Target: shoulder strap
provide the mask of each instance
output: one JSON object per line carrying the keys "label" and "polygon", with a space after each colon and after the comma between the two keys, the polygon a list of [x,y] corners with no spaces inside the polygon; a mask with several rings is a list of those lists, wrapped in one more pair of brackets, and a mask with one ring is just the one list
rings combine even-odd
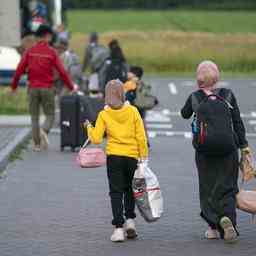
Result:
{"label": "shoulder strap", "polygon": [[198,108],[200,104],[206,97],[206,95],[201,91],[195,91],[197,92],[193,92],[191,95],[191,99],[192,107],[193,112],[196,113]]}
{"label": "shoulder strap", "polygon": [[215,93],[223,98],[223,99],[227,104],[230,109],[233,109],[233,106],[231,104],[232,98],[232,94],[231,90],[227,90],[224,88],[216,88],[218,89],[214,90]]}
{"label": "shoulder strap", "polygon": [[230,103],[231,103],[232,99],[232,93],[231,91],[224,88],[218,88],[213,91],[220,96],[221,96]]}

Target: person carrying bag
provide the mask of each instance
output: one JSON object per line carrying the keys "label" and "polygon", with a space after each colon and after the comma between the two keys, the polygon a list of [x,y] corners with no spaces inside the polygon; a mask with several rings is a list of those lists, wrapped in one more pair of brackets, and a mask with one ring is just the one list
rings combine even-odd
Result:
{"label": "person carrying bag", "polygon": [[148,159],[148,147],[143,122],[136,108],[125,102],[125,98],[122,81],[116,80],[112,80],[106,85],[105,94],[105,108],[99,114],[94,128],[87,120],[84,125],[87,130],[88,137],[93,144],[100,144],[103,140],[105,133],[107,140],[106,150],[107,160],[107,174],[108,176],[111,204],[113,216],[112,224],[115,228],[113,233],[110,238],[112,242],[123,242],[125,238],[132,239],[137,238],[137,233],[134,219],[136,218],[135,209],[135,201],[133,195],[132,182],[136,168],[138,163],[138,159]]}
{"label": "person carrying bag", "polygon": [[[237,208],[247,213],[252,214],[253,221],[256,214],[256,190],[246,190],[242,188],[240,188],[239,192],[236,196]],[[251,150],[248,148],[244,149],[243,149],[241,153],[240,168],[242,175],[242,183],[241,187],[245,184],[245,182],[248,182],[253,179],[256,178],[256,172],[255,163]]]}
{"label": "person carrying bag", "polygon": [[237,205],[236,197],[239,192],[238,184],[239,164],[239,159],[238,148],[241,152],[250,151],[246,137],[245,127],[241,118],[238,104],[235,96],[231,90],[226,88],[218,88],[216,85],[220,77],[220,73],[217,65],[211,61],[204,61],[198,65],[196,74],[198,89],[189,96],[181,112],[183,118],[188,119],[194,115],[192,123],[193,143],[195,150],[195,156],[199,179],[199,191],[201,216],[209,226],[205,234],[206,239],[214,239],[221,238],[228,243],[233,243],[238,240],[237,221],[236,209]]}

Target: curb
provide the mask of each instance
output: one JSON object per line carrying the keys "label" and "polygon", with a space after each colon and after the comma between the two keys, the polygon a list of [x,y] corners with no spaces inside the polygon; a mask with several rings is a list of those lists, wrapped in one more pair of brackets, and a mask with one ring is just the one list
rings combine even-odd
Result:
{"label": "curb", "polygon": [[[3,172],[4,170],[7,166],[8,165],[10,156],[12,155],[18,146],[22,144],[29,138],[31,133],[31,129],[27,128],[23,128],[16,136],[4,149],[0,151],[0,172]],[[1,179],[1,174],[0,177]]]}

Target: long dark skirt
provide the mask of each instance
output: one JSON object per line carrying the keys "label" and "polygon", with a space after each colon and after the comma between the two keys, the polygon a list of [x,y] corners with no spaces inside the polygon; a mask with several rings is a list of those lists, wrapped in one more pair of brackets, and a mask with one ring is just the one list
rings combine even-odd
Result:
{"label": "long dark skirt", "polygon": [[196,163],[198,171],[199,179],[199,187],[200,199],[201,215],[204,220],[213,228],[217,228],[221,231],[219,224],[220,219],[224,216],[226,216],[230,218],[234,226],[236,226],[236,201],[235,197],[239,190],[238,187],[239,162],[238,157],[238,151],[234,151],[234,152],[224,157],[212,157],[206,156],[201,153],[196,152]]}

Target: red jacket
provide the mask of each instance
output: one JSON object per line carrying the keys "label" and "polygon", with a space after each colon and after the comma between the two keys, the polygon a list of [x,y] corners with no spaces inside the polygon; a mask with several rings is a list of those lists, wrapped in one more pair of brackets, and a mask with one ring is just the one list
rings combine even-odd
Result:
{"label": "red jacket", "polygon": [[18,66],[13,78],[12,87],[13,91],[17,88],[20,78],[23,73],[27,71],[28,75],[29,87],[32,88],[49,88],[53,87],[54,75],[54,70],[57,70],[59,73],[61,78],[69,89],[72,90],[74,89],[73,83],[70,78],[61,61],[56,52],[53,48],[49,46],[47,42],[43,41],[39,41],[38,43],[26,51],[23,56]]}

